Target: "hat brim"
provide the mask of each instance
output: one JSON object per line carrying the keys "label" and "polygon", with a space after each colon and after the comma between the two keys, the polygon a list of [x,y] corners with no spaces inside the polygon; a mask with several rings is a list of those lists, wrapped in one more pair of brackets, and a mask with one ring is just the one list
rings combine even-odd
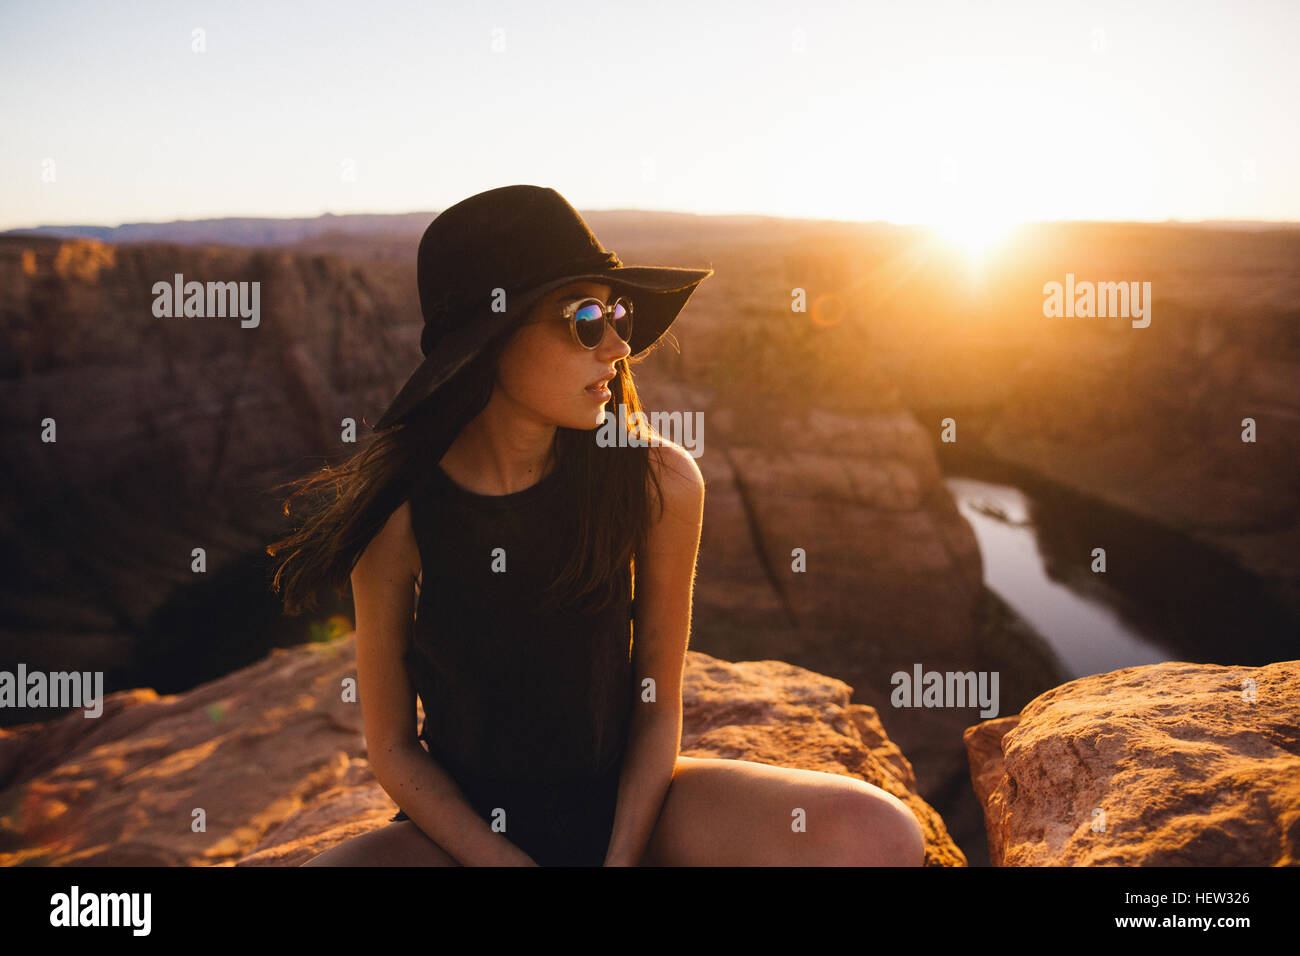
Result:
{"label": "hat brim", "polygon": [[555,289],[572,282],[586,280],[609,285],[614,292],[646,293],[650,295],[633,295],[634,317],[630,346],[632,358],[638,356],[657,343],[681,311],[700,282],[713,274],[713,270],[660,266],[621,266],[602,271],[558,277],[509,297],[506,311],[494,313],[488,305],[458,328],[440,339],[412,374],[374,427],[378,431],[396,424],[450,379],[497,335],[514,326],[544,296]]}

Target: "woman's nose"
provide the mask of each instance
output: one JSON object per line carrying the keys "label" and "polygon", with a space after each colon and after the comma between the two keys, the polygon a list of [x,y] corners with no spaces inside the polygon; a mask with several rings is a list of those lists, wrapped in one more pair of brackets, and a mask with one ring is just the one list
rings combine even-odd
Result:
{"label": "woman's nose", "polygon": [[[627,356],[631,351],[628,343],[618,335],[611,323],[606,322],[605,334],[601,344],[602,353],[612,354],[614,360]],[[609,346],[612,340],[617,347],[610,352]]]}

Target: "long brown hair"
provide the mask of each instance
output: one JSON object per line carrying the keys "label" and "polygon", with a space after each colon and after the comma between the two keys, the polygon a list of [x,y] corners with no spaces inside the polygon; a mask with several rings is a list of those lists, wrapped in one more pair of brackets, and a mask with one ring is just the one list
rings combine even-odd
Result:
{"label": "long brown hair", "polygon": [[[291,516],[294,499],[305,496],[311,500],[295,530],[265,549],[277,560],[271,589],[281,594],[286,612],[295,615],[314,608],[319,590],[326,585],[343,597],[352,571],[370,541],[428,470],[438,463],[467,423],[486,407],[495,384],[497,361],[515,329],[500,335],[403,421],[374,435],[364,448],[338,466],[327,465],[312,475],[280,486],[294,489],[284,504],[284,513]],[[648,444],[660,437],[636,413],[642,411],[627,358],[617,361],[607,411],[618,422],[618,406],[625,406],[627,435],[645,443],[602,449],[592,431],[557,426],[552,452],[564,487],[578,488],[578,547],[550,587],[539,610],[573,605],[593,610],[634,599],[635,555],[641,553],[651,521],[651,485],[662,512],[662,488],[650,464]]]}

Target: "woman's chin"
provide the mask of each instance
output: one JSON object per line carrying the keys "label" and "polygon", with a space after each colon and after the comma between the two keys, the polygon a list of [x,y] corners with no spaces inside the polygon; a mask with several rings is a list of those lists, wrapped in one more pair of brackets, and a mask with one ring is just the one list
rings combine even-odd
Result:
{"label": "woman's chin", "polygon": [[590,407],[583,413],[576,413],[556,420],[556,425],[576,430],[590,430],[601,427],[605,422],[610,413],[605,406]]}

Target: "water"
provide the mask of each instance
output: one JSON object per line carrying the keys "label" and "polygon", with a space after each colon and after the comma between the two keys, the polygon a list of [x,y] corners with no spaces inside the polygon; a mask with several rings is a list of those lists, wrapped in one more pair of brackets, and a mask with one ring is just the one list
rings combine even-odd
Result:
{"label": "water", "polygon": [[[984,562],[985,581],[1050,643],[1074,678],[1134,666],[1172,660],[1206,663],[1257,665],[1295,658],[1297,625],[1264,593],[1257,580],[1223,557],[1190,539],[1100,503],[1045,484],[1027,487],[1023,474],[1011,480],[951,473],[944,481],[975,532]],[[1107,572],[1093,573],[1091,552],[1094,547],[1106,548]]]}
{"label": "water", "polygon": [[1118,668],[1168,660],[1162,649],[1143,634],[1125,625],[1118,611],[1106,601],[1084,596],[1048,575],[1038,551],[1037,533],[1030,519],[1031,503],[1017,488],[968,478],[950,477],[945,482],[976,535],[984,563],[985,583],[1008,603],[1050,643],[1068,669],[1071,678],[1109,671]]}

